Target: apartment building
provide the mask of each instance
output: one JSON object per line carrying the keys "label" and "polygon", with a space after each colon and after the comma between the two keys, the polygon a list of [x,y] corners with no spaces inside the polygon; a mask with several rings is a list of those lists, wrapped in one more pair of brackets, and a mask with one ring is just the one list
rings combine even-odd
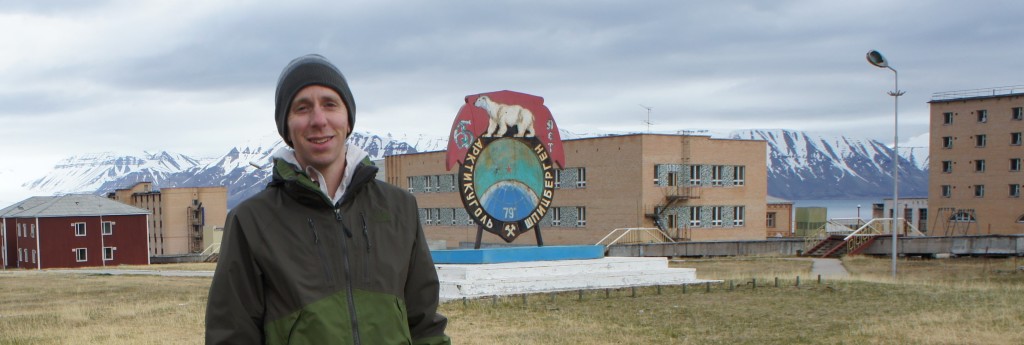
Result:
{"label": "apartment building", "polygon": [[929,235],[1024,234],[1024,202],[1021,198],[1021,186],[1024,182],[1022,136],[1024,132],[1024,87],[998,88],[935,93],[930,102],[930,171],[928,205],[930,219],[927,227]]}
{"label": "apartment building", "polygon": [[150,263],[146,245],[147,223],[150,214],[148,210],[118,203],[96,195],[80,194],[70,194],[58,196],[39,196],[29,198],[0,210],[0,219],[3,267],[33,269],[89,267],[94,266],[143,265]]}
{"label": "apartment building", "polygon": [[211,245],[220,242],[220,238],[223,228],[227,213],[227,188],[223,186],[200,187],[163,188],[155,191],[152,182],[140,182],[129,188],[115,190],[108,194],[108,198],[130,205],[152,211],[153,215],[150,219],[148,240],[151,256],[192,254],[202,252]]}
{"label": "apartment building", "polygon": [[[716,240],[764,240],[767,236],[766,225],[767,197],[766,142],[758,140],[713,139],[707,136],[647,134],[630,134],[563,141],[567,167],[556,169],[554,195],[551,208],[539,223],[545,245],[593,244],[616,228],[660,228],[676,239],[697,241]],[[389,156],[385,161],[388,182],[407,189],[417,198],[421,220],[428,240],[446,240],[449,247],[475,242],[477,228],[460,202],[454,171],[445,171],[445,151]],[[535,235],[531,231],[519,237],[514,244],[536,244]],[[483,238],[484,242],[504,242],[488,232]]]}

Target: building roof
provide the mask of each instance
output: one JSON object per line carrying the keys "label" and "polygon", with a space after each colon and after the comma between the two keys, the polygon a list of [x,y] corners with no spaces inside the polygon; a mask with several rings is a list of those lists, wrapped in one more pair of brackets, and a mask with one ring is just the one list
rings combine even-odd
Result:
{"label": "building roof", "polygon": [[101,196],[86,194],[71,194],[59,196],[39,196],[29,198],[0,210],[0,217],[7,218],[65,217],[74,216],[132,215],[150,214],[150,211],[125,204]]}
{"label": "building roof", "polygon": [[794,204],[794,202],[792,201],[768,195],[766,198],[766,203],[769,204]]}

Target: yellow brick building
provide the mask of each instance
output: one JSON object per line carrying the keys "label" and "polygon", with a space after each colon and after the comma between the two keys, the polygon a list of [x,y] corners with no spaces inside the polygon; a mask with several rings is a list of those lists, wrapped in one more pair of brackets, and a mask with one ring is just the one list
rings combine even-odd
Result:
{"label": "yellow brick building", "polygon": [[[556,170],[555,192],[551,208],[540,223],[545,245],[593,244],[616,228],[659,227],[676,239],[697,241],[720,240],[764,240],[767,235],[766,222],[767,202],[766,142],[758,140],[713,139],[707,136],[646,134],[631,134],[563,141],[567,166]],[[421,218],[428,240],[446,240],[449,247],[456,247],[459,242],[474,242],[477,229],[463,207],[456,188],[455,171],[445,171],[445,152],[429,152],[386,157],[385,169],[388,182],[407,189],[417,198]],[[514,244],[536,244],[532,231],[519,237]],[[494,234],[484,233],[483,242],[504,242]]]}
{"label": "yellow brick building", "polygon": [[937,93],[930,102],[930,169],[928,203],[929,213],[928,234],[933,235],[1024,234],[1024,201],[1021,197],[1021,186],[1024,182],[1024,172],[1022,172],[1024,120],[1024,91],[1019,88],[998,88]]}
{"label": "yellow brick building", "polygon": [[116,190],[107,196],[120,202],[151,211],[153,215],[150,219],[150,232],[148,236],[151,256],[164,255],[181,255],[201,252],[214,243],[219,243],[223,231],[213,231],[223,229],[227,213],[227,188],[223,186],[200,187],[164,188],[155,191],[151,182],[140,182],[129,188]]}

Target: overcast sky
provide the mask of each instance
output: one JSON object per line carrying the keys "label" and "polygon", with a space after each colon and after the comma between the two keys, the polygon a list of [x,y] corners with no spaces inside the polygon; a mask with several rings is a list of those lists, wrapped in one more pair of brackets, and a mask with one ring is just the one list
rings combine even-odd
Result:
{"label": "overcast sky", "polygon": [[863,56],[871,49],[880,50],[900,73],[900,139],[902,145],[927,145],[928,101],[934,92],[1023,84],[1022,1],[449,1],[30,1],[4,1],[0,6],[0,193],[5,205],[22,198],[9,196],[23,183],[43,176],[61,158],[85,153],[165,150],[197,156],[219,156],[235,145],[276,133],[273,117],[273,94],[280,71],[293,57],[318,52],[333,61],[347,77],[357,102],[356,130],[399,136],[445,136],[466,95],[501,90],[512,90],[542,96],[561,128],[577,133],[647,131],[645,106],[651,107],[651,131],[668,133],[683,129],[730,130],[756,128],[782,128],[873,139],[891,144],[893,136],[892,72],[869,65]]}

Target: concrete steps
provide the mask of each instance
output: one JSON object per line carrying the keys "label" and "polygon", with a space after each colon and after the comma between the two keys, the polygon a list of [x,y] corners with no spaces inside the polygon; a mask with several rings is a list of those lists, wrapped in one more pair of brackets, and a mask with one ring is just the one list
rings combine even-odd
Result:
{"label": "concrete steps", "polygon": [[579,260],[542,261],[488,264],[438,264],[437,270],[441,284],[440,296],[442,301],[454,299],[523,294],[588,289],[620,288],[640,286],[698,284],[710,281],[696,279],[696,268],[669,268],[667,258],[604,257],[599,259]]}

